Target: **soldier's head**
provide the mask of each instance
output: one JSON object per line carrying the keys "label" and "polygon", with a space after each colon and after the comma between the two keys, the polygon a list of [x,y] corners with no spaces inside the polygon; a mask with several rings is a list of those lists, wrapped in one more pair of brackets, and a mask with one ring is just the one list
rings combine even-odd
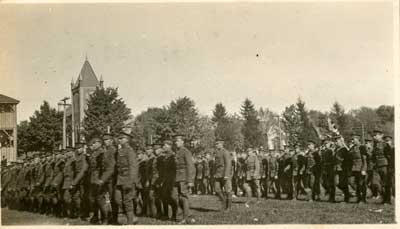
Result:
{"label": "soldier's head", "polygon": [[383,135],[384,137],[383,131],[379,128],[377,128],[373,130],[373,139],[377,141],[382,141],[383,139]]}
{"label": "soldier's head", "polygon": [[366,147],[372,149],[373,145],[373,141],[371,137],[369,136],[367,136],[365,140],[365,143]]}
{"label": "soldier's head", "polygon": [[393,140],[392,136],[386,135],[385,137],[384,135],[384,140],[389,146],[393,146]]}
{"label": "soldier's head", "polygon": [[310,150],[314,150],[315,148],[316,143],[312,140],[309,140],[307,143],[307,148]]}
{"label": "soldier's head", "polygon": [[79,154],[83,153],[85,148],[85,144],[82,142],[77,142],[75,145],[75,149],[78,154]]}
{"label": "soldier's head", "polygon": [[290,146],[288,145],[284,145],[284,151],[283,152],[288,154],[290,151]]}
{"label": "soldier's head", "polygon": [[180,148],[184,146],[184,142],[183,137],[182,135],[176,135],[175,138],[175,143],[178,148]]}
{"label": "soldier's head", "polygon": [[102,138],[103,138],[104,145],[107,146],[111,146],[113,143],[113,135],[107,133],[105,134],[104,134]]}
{"label": "soldier's head", "polygon": [[120,145],[125,145],[129,143],[131,136],[129,133],[121,132],[118,137],[118,141]]}
{"label": "soldier's head", "polygon": [[215,143],[215,147],[218,149],[222,149],[224,146],[224,140],[220,138],[217,138]]}
{"label": "soldier's head", "polygon": [[102,145],[102,140],[99,138],[98,137],[94,137],[90,142],[90,148],[91,150],[95,150],[99,149]]}
{"label": "soldier's head", "polygon": [[361,136],[359,134],[355,133],[353,133],[352,136],[352,143],[356,145],[360,145],[361,143],[360,138],[361,140]]}
{"label": "soldier's head", "polygon": [[149,157],[152,156],[153,156],[153,147],[151,145],[147,145],[145,150],[148,157],[149,155]]}
{"label": "soldier's head", "polygon": [[334,138],[335,140],[335,144],[340,147],[343,147],[344,145],[344,141],[343,137],[338,135],[339,136],[335,136]]}
{"label": "soldier's head", "polygon": [[168,140],[166,140],[162,143],[165,143],[163,145],[163,149],[166,151],[170,151],[172,148],[172,141]]}

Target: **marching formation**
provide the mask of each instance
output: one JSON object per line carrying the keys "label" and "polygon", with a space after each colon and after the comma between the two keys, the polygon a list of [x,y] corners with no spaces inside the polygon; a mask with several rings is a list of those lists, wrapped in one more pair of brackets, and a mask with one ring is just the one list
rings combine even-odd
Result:
{"label": "marching formation", "polygon": [[[191,223],[194,219],[190,212],[190,196],[202,194],[216,195],[221,203],[221,211],[227,212],[231,211],[232,199],[243,195],[246,199],[244,207],[250,207],[258,202],[269,198],[297,200],[338,202],[338,189],[344,197],[343,202],[350,202],[352,196],[356,196],[356,203],[367,203],[367,198],[381,199],[383,204],[390,204],[394,195],[394,148],[392,137],[384,135],[382,131],[378,129],[373,131],[372,138],[367,138],[363,144],[360,135],[354,134],[348,147],[342,136],[325,136],[319,144],[311,140],[305,146],[298,144],[286,146],[281,150],[266,150],[262,148],[249,148],[241,152],[230,152],[224,148],[224,139],[217,139],[212,150],[202,150],[193,142],[187,143],[181,134],[149,146],[144,149],[134,149],[131,145],[131,135],[122,131],[117,135],[106,134],[92,139],[88,142],[77,142],[74,148],[70,148],[50,154],[37,154],[25,160],[13,163],[1,170],[1,206],[19,210],[70,218],[80,218],[94,224],[135,224],[139,222],[139,216],[170,220],[183,224]],[[181,209],[182,217],[177,217],[178,209]]]}

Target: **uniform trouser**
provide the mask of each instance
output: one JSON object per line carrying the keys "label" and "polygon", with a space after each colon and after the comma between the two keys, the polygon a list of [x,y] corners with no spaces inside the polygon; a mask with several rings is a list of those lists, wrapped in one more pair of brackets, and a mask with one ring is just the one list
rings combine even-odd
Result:
{"label": "uniform trouser", "polygon": [[164,218],[168,218],[169,216],[169,205],[173,209],[177,207],[172,199],[172,196],[173,184],[170,183],[172,182],[164,182],[160,188],[161,193],[160,194],[160,198],[161,196],[163,210],[162,213],[163,213],[162,216]]}
{"label": "uniform trouser", "polygon": [[221,206],[223,210],[228,209],[231,207],[232,197],[232,186],[231,179],[229,178],[226,179],[222,178],[215,178],[215,182],[214,187],[215,185],[215,191],[221,202]]}
{"label": "uniform trouser", "polygon": [[109,206],[109,204],[106,199],[106,195],[110,196],[108,184],[107,183],[100,186],[95,184],[92,184],[90,188],[90,193],[91,191],[90,198],[91,206],[95,216],[97,215],[98,211],[99,210],[100,210],[103,224],[104,223],[108,223],[111,213],[111,206]]}
{"label": "uniform trouser", "polygon": [[244,187],[246,194],[246,196],[248,199],[252,197],[252,193],[255,193],[258,200],[261,196],[260,185],[260,180],[258,179],[253,179],[249,180],[249,179],[244,183]]}
{"label": "uniform trouser", "polygon": [[207,194],[208,192],[209,181],[209,177],[205,177],[202,179],[204,191],[204,194]]}
{"label": "uniform trouser", "polygon": [[306,175],[302,173],[303,174],[298,174],[294,177],[295,181],[296,198],[298,198],[299,194],[306,194],[306,191],[304,186],[306,183]]}
{"label": "uniform trouser", "polygon": [[200,192],[201,194],[205,194],[205,191],[203,185],[203,179],[200,177],[199,177],[195,179],[195,194],[198,194]]}
{"label": "uniform trouser", "polygon": [[391,182],[391,177],[388,173],[388,171],[387,166],[383,166],[376,169],[379,175],[381,183],[381,187],[383,187],[383,194],[382,192],[383,198],[383,202],[386,203],[391,203],[391,186],[392,180]]}
{"label": "uniform trouser", "polygon": [[334,202],[335,200],[336,190],[335,177],[335,173],[334,166],[330,166],[332,167],[328,167],[324,168],[323,176],[323,180],[325,191],[329,196],[329,200],[330,202]]}
{"label": "uniform trouser", "polygon": [[288,199],[292,199],[293,198],[294,186],[293,181],[293,177],[292,173],[283,173],[282,176],[281,183],[282,181],[281,185],[287,194],[288,195]]}
{"label": "uniform trouser", "polygon": [[133,187],[125,187],[121,185],[117,185],[115,188],[114,199],[115,197],[115,202],[118,207],[118,209],[125,213],[127,217],[128,224],[132,223],[134,216],[135,218],[134,211],[133,201],[136,197],[136,194],[135,185],[131,186]]}
{"label": "uniform trouser", "polygon": [[356,191],[358,201],[361,201],[366,202],[366,193],[367,189],[366,184],[366,176],[365,176],[361,174],[361,171],[352,171],[350,182],[351,183],[352,183]]}
{"label": "uniform trouser", "polygon": [[338,187],[340,188],[344,195],[344,201],[347,202],[349,201],[350,196],[348,184],[349,184],[348,177],[348,172],[342,170],[340,171],[336,171]]}
{"label": "uniform trouser", "polygon": [[266,177],[262,177],[260,180],[261,196],[267,198],[268,196],[268,179]]}
{"label": "uniform trouser", "polygon": [[149,196],[149,204],[150,214],[153,218],[154,217],[160,218],[162,215],[162,205],[161,192],[161,188],[157,186],[153,185],[150,187]]}
{"label": "uniform trouser", "polygon": [[178,206],[182,209],[183,215],[183,219],[186,220],[189,216],[190,215],[189,208],[189,187],[187,186],[187,182],[183,181],[179,181],[174,184],[171,195],[171,198],[173,202],[172,208],[173,212],[173,218],[176,219],[177,207]]}
{"label": "uniform trouser", "polygon": [[270,176],[268,180],[268,192],[273,191],[271,192],[275,194],[275,198],[280,198],[280,197],[279,180],[273,176]]}
{"label": "uniform trouser", "polygon": [[209,179],[209,194],[213,194],[215,191],[214,183],[215,184],[214,178],[212,175]]}
{"label": "uniform trouser", "polygon": [[372,193],[372,196],[375,197],[379,195],[381,191],[380,179],[378,173],[374,170],[372,169],[367,171],[367,184],[369,187]]}

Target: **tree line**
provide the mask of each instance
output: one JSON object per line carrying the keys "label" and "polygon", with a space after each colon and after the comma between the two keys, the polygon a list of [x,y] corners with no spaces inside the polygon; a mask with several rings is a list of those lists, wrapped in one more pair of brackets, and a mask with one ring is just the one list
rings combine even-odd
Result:
{"label": "tree line", "polygon": [[[211,116],[200,114],[194,101],[187,97],[178,98],[163,107],[150,107],[133,118],[131,111],[126,105],[123,99],[119,97],[117,88],[106,88],[98,87],[94,93],[90,96],[83,123],[84,130],[82,134],[87,139],[100,135],[107,132],[116,133],[120,131],[127,125],[131,127],[133,136],[133,143],[137,148],[169,138],[177,133],[183,134],[188,141],[197,141],[200,149],[211,150],[216,137],[224,138],[227,150],[241,150],[250,147],[257,147],[262,146],[268,150],[271,142],[271,132],[274,128],[282,130],[281,137],[286,140],[284,144],[304,143],[311,138],[318,142],[320,134],[330,133],[330,127],[327,120],[331,120],[345,139],[349,139],[352,132],[366,135],[377,127],[381,127],[387,134],[394,135],[394,106],[381,105],[377,108],[363,107],[347,110],[336,101],[329,112],[324,112],[307,109],[305,101],[300,98],[293,104],[287,106],[281,114],[276,113],[267,108],[258,108],[250,99],[246,98],[240,108],[240,113],[230,113],[222,103],[216,103]],[[51,108],[48,102],[44,101],[38,110],[26,121],[22,121],[18,126],[18,152],[41,151],[49,152],[58,148],[62,141],[62,112],[58,112],[55,108]]]}

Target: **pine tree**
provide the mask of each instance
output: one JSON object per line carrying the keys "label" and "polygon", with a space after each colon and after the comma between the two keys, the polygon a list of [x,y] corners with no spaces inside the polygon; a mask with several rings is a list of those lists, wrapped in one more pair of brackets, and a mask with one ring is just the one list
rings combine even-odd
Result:
{"label": "pine tree", "polygon": [[244,120],[242,131],[244,138],[244,145],[246,148],[249,147],[257,147],[261,145],[261,141],[262,139],[259,124],[260,126],[260,122],[257,116],[257,112],[253,104],[247,97],[241,108],[241,114]]}
{"label": "pine tree", "polygon": [[110,128],[110,132],[115,134],[121,131],[124,125],[124,122],[128,120],[131,116],[131,112],[129,108],[127,108],[123,100],[119,97],[117,89],[109,87],[109,88],[98,87],[90,97],[88,101],[88,106],[85,112],[85,117],[83,121],[84,134],[86,139],[90,139],[94,137],[99,137],[107,132],[108,127]]}

